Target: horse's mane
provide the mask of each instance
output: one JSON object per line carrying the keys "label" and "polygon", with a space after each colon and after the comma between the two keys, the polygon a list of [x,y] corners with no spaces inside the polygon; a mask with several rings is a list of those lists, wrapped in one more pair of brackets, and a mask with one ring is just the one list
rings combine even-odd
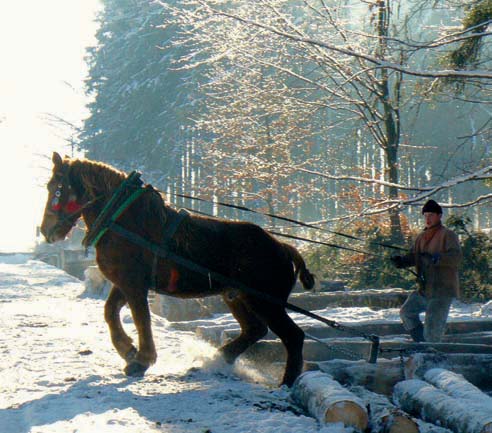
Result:
{"label": "horse's mane", "polygon": [[104,163],[82,159],[75,159],[73,160],[68,160],[69,170],[69,175],[71,183],[76,190],[76,194],[83,194],[84,192],[93,197],[97,195],[111,195],[114,190],[118,187],[126,176],[124,172],[118,170]]}
{"label": "horse's mane", "polygon": [[[110,197],[126,177],[126,173],[104,163],[85,159],[67,159],[64,162],[68,164],[70,182],[76,193],[81,198],[85,193],[89,198],[93,198],[101,196]],[[147,195],[142,196],[141,208],[148,212],[150,212],[161,221],[165,221],[167,218],[164,206],[164,196],[155,189],[155,194]]]}

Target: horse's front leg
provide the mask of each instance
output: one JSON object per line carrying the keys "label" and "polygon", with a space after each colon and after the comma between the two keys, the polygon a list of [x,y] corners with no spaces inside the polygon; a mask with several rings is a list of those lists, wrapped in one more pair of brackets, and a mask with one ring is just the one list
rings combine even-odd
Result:
{"label": "horse's front leg", "polygon": [[132,376],[143,376],[148,367],[156,362],[157,356],[151,330],[151,317],[146,292],[134,291],[131,295],[127,296],[129,306],[131,310],[134,323],[138,333],[139,341],[138,350],[133,358],[128,363],[125,369],[125,374]]}
{"label": "horse's front leg", "polygon": [[119,355],[129,363],[134,358],[137,351],[133,345],[132,340],[125,332],[120,319],[120,311],[127,301],[122,291],[118,287],[113,286],[106,301],[104,313],[105,313],[105,319],[109,327],[112,342]]}

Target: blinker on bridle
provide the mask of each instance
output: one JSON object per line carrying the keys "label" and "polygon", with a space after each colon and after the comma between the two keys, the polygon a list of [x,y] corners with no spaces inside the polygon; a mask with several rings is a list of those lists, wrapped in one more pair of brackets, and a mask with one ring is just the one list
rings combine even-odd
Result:
{"label": "blinker on bridle", "polygon": [[57,189],[54,194],[54,197],[51,202],[51,208],[53,212],[59,213],[63,212],[70,215],[74,214],[83,209],[83,207],[78,203],[75,195],[71,193],[71,185],[68,185],[69,195],[68,201],[65,206],[61,205],[60,201],[62,194],[63,187],[63,183],[59,182],[57,186]]}

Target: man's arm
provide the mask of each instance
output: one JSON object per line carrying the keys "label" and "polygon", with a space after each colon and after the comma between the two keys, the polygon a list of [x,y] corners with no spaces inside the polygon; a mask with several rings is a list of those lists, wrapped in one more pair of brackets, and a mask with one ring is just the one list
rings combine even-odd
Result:
{"label": "man's arm", "polygon": [[395,266],[396,267],[402,269],[400,268],[405,268],[413,266],[415,266],[415,257],[414,246],[413,246],[410,252],[404,255],[400,255],[394,256],[391,257],[391,260]]}
{"label": "man's arm", "polygon": [[463,257],[461,248],[458,237],[453,231],[448,231],[445,238],[444,247],[444,251],[440,255],[439,261],[439,265],[447,267],[457,267],[461,262]]}

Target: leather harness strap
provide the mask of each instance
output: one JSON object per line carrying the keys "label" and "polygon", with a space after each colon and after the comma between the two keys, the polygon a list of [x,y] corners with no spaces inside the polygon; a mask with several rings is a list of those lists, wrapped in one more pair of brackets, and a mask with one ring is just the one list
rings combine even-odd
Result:
{"label": "leather harness strap", "polygon": [[[169,244],[172,238],[182,222],[190,213],[185,209],[180,209],[177,214],[173,215],[173,217],[167,229],[164,233],[164,237],[162,245],[167,249],[169,248]],[[157,278],[157,274],[158,260],[160,255],[156,252],[154,252],[151,279],[154,289],[156,289],[158,283]]]}

